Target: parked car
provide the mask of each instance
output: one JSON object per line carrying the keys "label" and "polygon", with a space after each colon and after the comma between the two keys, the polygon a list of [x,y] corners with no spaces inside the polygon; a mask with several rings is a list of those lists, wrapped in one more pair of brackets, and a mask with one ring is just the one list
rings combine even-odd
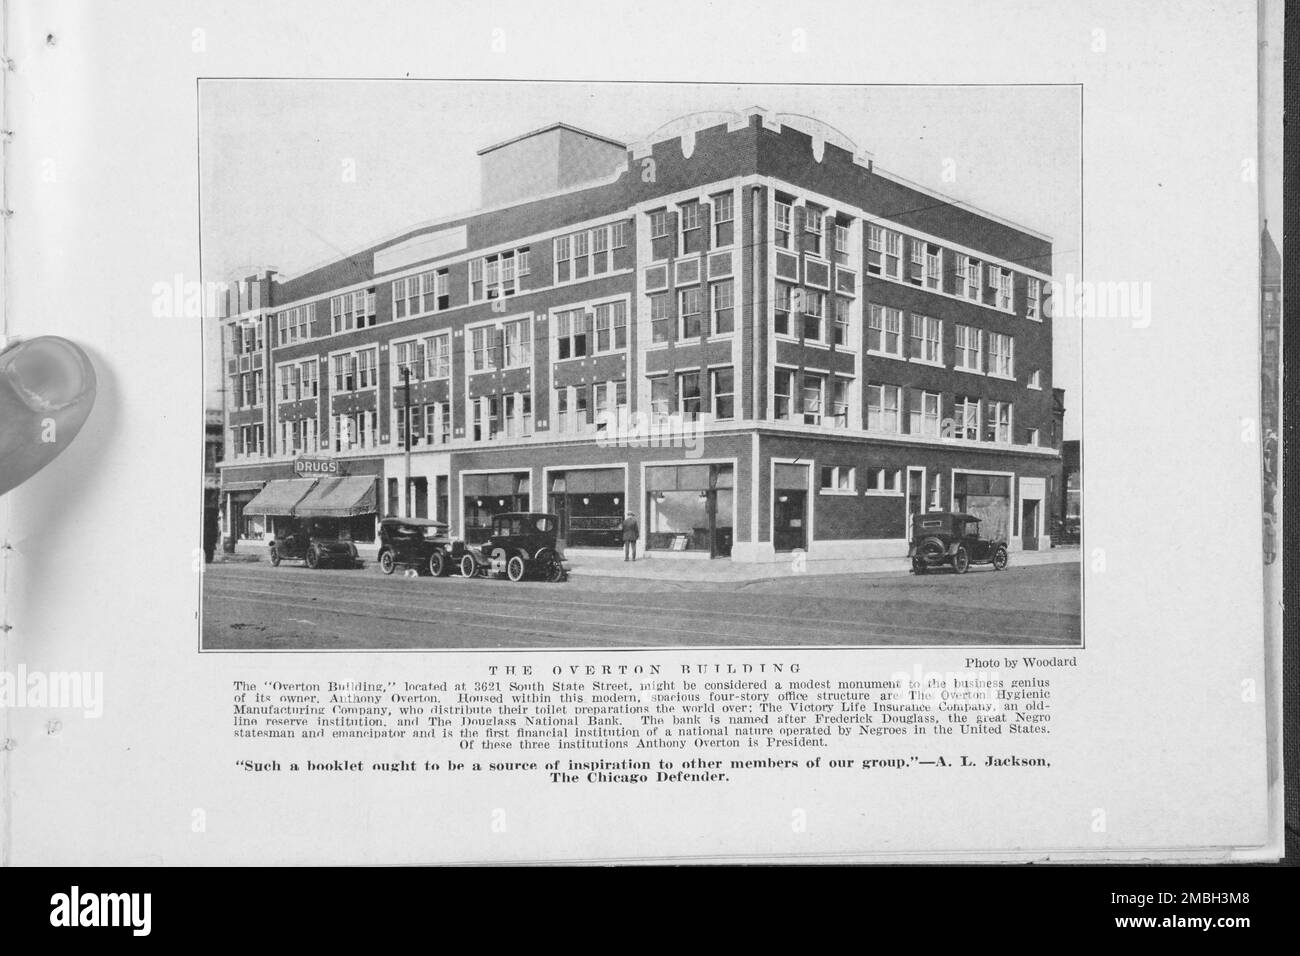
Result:
{"label": "parked car", "polygon": [[980,532],[980,519],[968,514],[948,512],[930,512],[914,516],[909,556],[914,574],[923,574],[932,569],[948,565],[958,574],[965,573],[972,564],[991,564],[995,570],[1002,570],[1008,563],[1007,543],[1003,540],[983,538]]}
{"label": "parked car", "polygon": [[519,582],[528,576],[552,582],[566,580],[568,568],[557,539],[558,520],[556,514],[512,512],[493,516],[490,536],[483,543],[467,548],[461,560],[461,572],[466,577],[504,574],[511,582]]}
{"label": "parked car", "polygon": [[283,560],[300,560],[313,569],[329,566],[356,568],[362,566],[356,548],[349,535],[336,520],[326,518],[312,519],[280,518],[277,536],[268,542],[271,565],[278,566]]}
{"label": "parked car", "polygon": [[389,517],[380,521],[378,563],[384,574],[392,574],[399,567],[411,568],[420,573],[440,578],[459,566],[466,547],[462,541],[450,538],[446,533],[448,525],[430,519]]}

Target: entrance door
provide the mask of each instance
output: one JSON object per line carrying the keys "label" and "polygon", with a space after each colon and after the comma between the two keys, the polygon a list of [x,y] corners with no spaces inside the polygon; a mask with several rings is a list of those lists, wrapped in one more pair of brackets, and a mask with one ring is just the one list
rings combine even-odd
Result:
{"label": "entrance door", "polygon": [[913,520],[915,516],[925,512],[925,470],[921,468],[909,468],[907,470],[907,523],[905,533],[910,537],[913,532]]}
{"label": "entrance door", "polygon": [[1024,550],[1039,550],[1038,524],[1041,502],[1036,499],[1022,499],[1021,528],[1022,546]]}
{"label": "entrance door", "polygon": [[777,489],[774,498],[773,529],[773,540],[774,550],[778,552],[799,550],[807,550],[807,490]]}

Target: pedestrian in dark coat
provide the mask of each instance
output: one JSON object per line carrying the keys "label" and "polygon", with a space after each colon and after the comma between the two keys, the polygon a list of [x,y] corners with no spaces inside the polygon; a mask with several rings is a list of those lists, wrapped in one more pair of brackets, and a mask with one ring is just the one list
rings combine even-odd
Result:
{"label": "pedestrian in dark coat", "polygon": [[635,513],[629,511],[622,523],[622,537],[624,548],[624,560],[636,561],[636,548],[639,537],[639,527]]}

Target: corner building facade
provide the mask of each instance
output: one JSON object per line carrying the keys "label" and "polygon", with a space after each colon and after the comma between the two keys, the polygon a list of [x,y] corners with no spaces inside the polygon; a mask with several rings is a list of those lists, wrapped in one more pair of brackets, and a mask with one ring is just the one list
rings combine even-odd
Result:
{"label": "corner building facade", "polygon": [[[910,516],[929,510],[968,510],[1015,549],[1049,547],[1049,515],[1057,513],[1061,437],[1052,402],[1051,243],[1047,237],[890,175],[839,132],[812,119],[753,111],[685,116],[630,147],[560,123],[482,151],[486,207],[472,214],[425,225],[290,279],[266,272],[238,283],[225,321],[222,362],[228,381],[222,489],[227,533],[251,540],[274,531],[273,518],[244,517],[240,508],[268,482],[296,477],[306,466],[374,477],[376,512],[438,518],[471,542],[483,537],[494,513],[510,510],[554,511],[571,554],[619,548],[624,512],[636,512],[649,555],[758,561],[906,555]],[[358,544],[373,542],[378,514],[349,517]]]}

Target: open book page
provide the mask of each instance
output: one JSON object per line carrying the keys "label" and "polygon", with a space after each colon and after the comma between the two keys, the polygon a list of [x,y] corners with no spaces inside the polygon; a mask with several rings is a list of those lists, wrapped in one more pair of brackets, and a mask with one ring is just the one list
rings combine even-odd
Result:
{"label": "open book page", "polygon": [[1187,7],[939,4],[924,17],[892,4],[690,9],[691,23],[583,18],[576,76],[573,27],[523,3],[481,10],[390,4],[380,25],[360,6],[218,4],[10,5],[9,116],[6,310],[11,335],[64,335],[91,355],[100,392],[83,433],[46,469],[8,495],[3,691],[6,863],[341,863],[788,860],[1273,859],[1280,853],[1275,688],[1261,603],[1261,458],[1261,301],[1256,7],[1245,2]]}

